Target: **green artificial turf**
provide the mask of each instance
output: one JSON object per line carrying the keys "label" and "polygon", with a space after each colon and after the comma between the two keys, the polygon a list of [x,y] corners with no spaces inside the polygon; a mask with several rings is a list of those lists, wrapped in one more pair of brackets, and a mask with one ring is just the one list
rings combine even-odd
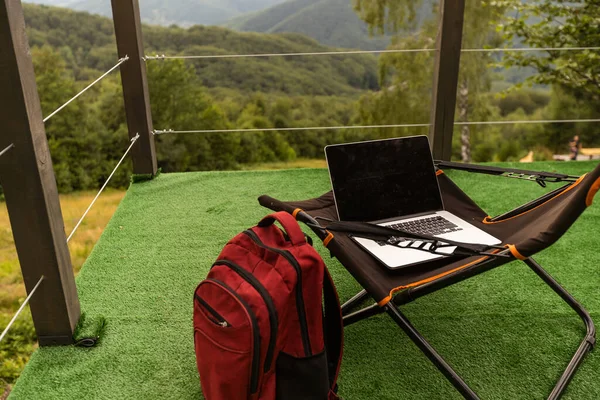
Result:
{"label": "green artificial turf", "polygon": [[[226,242],[238,232],[255,224],[267,211],[257,204],[256,198],[263,193],[286,200],[313,198],[330,189],[326,170],[298,170],[290,171],[163,174],[154,180],[133,184],[77,279],[82,308],[90,320],[104,316],[107,323],[97,348],[43,348],[35,352],[9,399],[202,399],[195,363],[192,328],[192,294]],[[513,263],[425,297],[403,308],[408,317],[483,399],[544,399],[575,350],[585,331],[577,316],[522,263]],[[344,360],[340,380],[340,394],[346,399],[449,399],[461,397],[390,319],[382,315],[347,328]],[[600,205],[592,206],[561,241],[536,258],[600,321],[600,234]],[[539,195],[544,191],[535,183],[464,173],[451,173],[452,177],[493,216]],[[571,399],[600,399],[600,357],[592,352],[574,378],[564,398]],[[336,280],[342,299],[348,299],[360,289],[344,269],[319,246]],[[537,163],[527,167],[579,174],[593,169],[593,163]]]}

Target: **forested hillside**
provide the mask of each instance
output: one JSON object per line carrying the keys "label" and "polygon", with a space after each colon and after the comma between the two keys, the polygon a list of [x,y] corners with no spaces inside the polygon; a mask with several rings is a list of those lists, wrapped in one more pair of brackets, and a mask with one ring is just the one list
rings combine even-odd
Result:
{"label": "forested hillside", "polygon": [[[367,54],[348,57],[335,56],[317,57],[243,58],[193,61],[157,60],[147,62],[154,124],[157,129],[191,130],[197,129],[252,128],[346,125],[352,123],[358,98],[363,92],[379,90],[377,59]],[[25,13],[43,111],[47,115],[116,62],[117,54],[111,19],[66,9],[26,4]],[[127,144],[126,128],[120,84],[118,74],[114,74],[48,122],[47,129],[60,190],[67,191],[96,187],[105,178]],[[165,135],[157,137],[159,165],[166,171],[238,168],[239,164],[321,157],[323,145],[343,138],[344,132],[313,132],[308,134],[260,133],[212,135]],[[233,32],[224,28],[195,26],[191,28],[144,26],[144,41],[149,54],[217,54],[311,52],[333,50],[299,34],[265,34]],[[123,169],[115,183],[126,184],[129,171]]]}
{"label": "forested hillside", "polygon": [[[325,95],[354,94],[363,89],[378,89],[376,58],[365,54],[349,57],[307,57],[207,60],[194,62],[200,80],[207,88],[227,87],[243,91],[278,92],[297,95]],[[112,20],[97,16],[71,10],[40,6],[25,6],[31,46],[42,46],[47,44],[60,51],[78,80],[88,78],[90,72],[86,69],[104,70],[113,65],[117,57]],[[193,55],[300,52],[314,52],[332,50],[302,35],[290,34],[269,35],[249,33],[237,33],[224,28],[196,26],[188,29],[173,27],[168,28],[145,25],[144,30],[144,40],[148,54]]]}
{"label": "forested hillside", "polygon": [[[264,9],[284,0],[192,0],[186,1],[152,0],[142,0],[140,5],[143,22],[162,25],[169,25],[176,24],[182,26],[186,26],[198,24],[213,25],[222,23],[241,14]],[[68,7],[76,10],[85,11],[106,16],[112,16],[110,0],[30,0],[27,2],[64,7]]]}

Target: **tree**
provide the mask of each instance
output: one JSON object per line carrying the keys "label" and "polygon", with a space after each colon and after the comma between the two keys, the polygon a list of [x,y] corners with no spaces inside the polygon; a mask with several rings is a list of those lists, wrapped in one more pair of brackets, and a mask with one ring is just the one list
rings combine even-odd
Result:
{"label": "tree", "polygon": [[[98,121],[91,109],[90,103],[83,98],[78,101],[74,102],[50,119],[46,124],[46,131],[58,186],[61,191],[66,192],[96,187],[102,173],[103,158],[101,140],[93,128]],[[32,55],[43,114],[47,116],[79,91],[80,87],[75,81],[71,73],[67,71],[65,62],[59,53],[47,46],[41,48],[33,47]]]}
{"label": "tree", "polygon": [[[553,85],[552,100],[545,115],[549,119],[573,119],[596,118],[600,113],[600,50],[561,51],[556,49],[571,47],[597,47],[600,42],[600,0],[542,0],[534,2],[522,2],[518,0],[507,0],[506,4],[516,11],[501,28],[509,41],[514,46],[550,49],[541,51],[527,52],[507,52],[502,60],[505,67],[533,68],[537,72],[526,81],[531,84]],[[570,124],[572,125],[548,126],[540,140],[548,147],[556,151],[565,151],[567,142],[575,133],[583,136],[584,143],[591,146],[600,144],[600,133],[595,124]]]}
{"label": "tree", "polygon": [[[296,153],[282,135],[278,132],[244,132],[242,135],[242,161],[249,163],[283,161],[288,161],[296,158]],[[270,129],[275,128],[267,115],[268,111],[268,106],[265,98],[260,95],[256,95],[245,107],[237,121],[236,125],[243,129]],[[279,124],[278,128],[282,128],[286,127],[284,119],[279,118]],[[279,113],[283,111],[281,105],[278,110]]]}
{"label": "tree", "polygon": [[[431,91],[433,72],[433,57],[432,53],[404,54],[385,54],[380,60],[380,85],[387,88],[378,93],[365,96],[361,99],[360,114],[363,123],[372,124],[427,123],[430,117]],[[414,17],[418,2],[401,2],[394,0],[355,0],[355,7],[360,16],[378,33],[392,31],[396,34],[392,41],[391,49],[430,48],[434,47],[438,29],[437,19],[425,22],[418,33],[405,39],[399,34],[411,28],[411,22]],[[484,52],[463,54],[459,79],[457,119],[465,122],[472,118],[484,118],[488,112],[488,97],[483,95],[490,88],[490,75],[488,67],[492,63],[491,54]],[[505,9],[501,5],[483,2],[476,0],[466,0],[463,48],[479,48],[496,45],[499,37],[493,28]],[[470,161],[471,133],[472,128],[464,125],[461,129],[461,157],[463,161]],[[379,132],[377,136],[382,137],[408,134],[407,129],[396,129],[386,132]],[[418,130],[410,130],[414,134]]]}
{"label": "tree", "polygon": [[509,0],[505,2],[517,13],[512,17],[508,18],[506,24],[501,26],[508,40],[514,45],[537,48],[547,48],[554,49],[541,52],[506,52],[504,59],[504,66],[533,67],[537,74],[529,78],[530,82],[540,84],[557,84],[577,95],[596,104],[600,103],[600,50],[560,51],[555,49],[568,47],[597,47],[600,42],[600,0],[542,0],[534,2],[523,2],[519,0]]}
{"label": "tree", "polygon": [[[457,121],[466,122],[474,120],[484,120],[489,112],[489,97],[485,94],[490,91],[491,81],[489,67],[493,60],[490,53],[481,52],[463,53],[459,77],[459,83],[457,96],[458,114]],[[466,49],[481,49],[487,46],[497,47],[501,38],[493,27],[502,16],[504,9],[496,4],[492,5],[491,2],[466,0],[465,13],[465,23],[462,46]],[[461,136],[461,158],[463,162],[471,162],[471,132],[482,129],[463,124],[460,128]]]}
{"label": "tree", "polygon": [[[379,79],[381,90],[361,96],[358,107],[358,118],[361,125],[387,125],[421,123],[427,123],[430,115],[431,91],[433,72],[433,56],[429,53],[389,53],[379,56]],[[433,47],[435,43],[435,21],[427,21],[417,33],[406,37],[402,35],[413,27],[419,2],[407,0],[354,0],[354,6],[358,14],[368,25],[373,34],[393,34],[389,49],[404,49]],[[426,133],[425,129],[389,128],[372,130],[366,134],[368,138],[374,139],[407,135],[417,133]]]}
{"label": "tree", "polygon": [[[193,68],[180,59],[166,62],[148,63],[148,77],[154,125],[157,129],[192,130],[212,130],[227,129],[229,125],[225,115],[205,92],[199,81]],[[235,168],[236,164],[236,156],[239,146],[239,134],[197,133],[188,134],[165,134],[157,137],[157,156],[159,165],[165,172]]]}

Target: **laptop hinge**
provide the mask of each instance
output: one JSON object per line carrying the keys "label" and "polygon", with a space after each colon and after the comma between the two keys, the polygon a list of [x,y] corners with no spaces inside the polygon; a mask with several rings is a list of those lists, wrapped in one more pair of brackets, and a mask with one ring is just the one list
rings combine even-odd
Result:
{"label": "laptop hinge", "polygon": [[437,210],[433,211],[429,211],[421,213],[414,214],[406,216],[399,216],[383,219],[384,220],[373,221],[370,223],[376,224],[380,224],[394,221],[398,221],[407,219],[416,218],[423,216],[432,215],[436,213],[445,210]]}

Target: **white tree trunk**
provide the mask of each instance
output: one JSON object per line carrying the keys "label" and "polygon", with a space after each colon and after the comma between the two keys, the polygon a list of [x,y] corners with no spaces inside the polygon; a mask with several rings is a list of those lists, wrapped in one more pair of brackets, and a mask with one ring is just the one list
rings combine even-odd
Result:
{"label": "white tree trunk", "polygon": [[[459,121],[463,122],[467,122],[469,109],[468,98],[469,92],[468,83],[465,79],[460,83],[458,96],[459,116]],[[467,163],[472,161],[471,159],[470,127],[464,124],[461,128],[461,151],[462,161]]]}

